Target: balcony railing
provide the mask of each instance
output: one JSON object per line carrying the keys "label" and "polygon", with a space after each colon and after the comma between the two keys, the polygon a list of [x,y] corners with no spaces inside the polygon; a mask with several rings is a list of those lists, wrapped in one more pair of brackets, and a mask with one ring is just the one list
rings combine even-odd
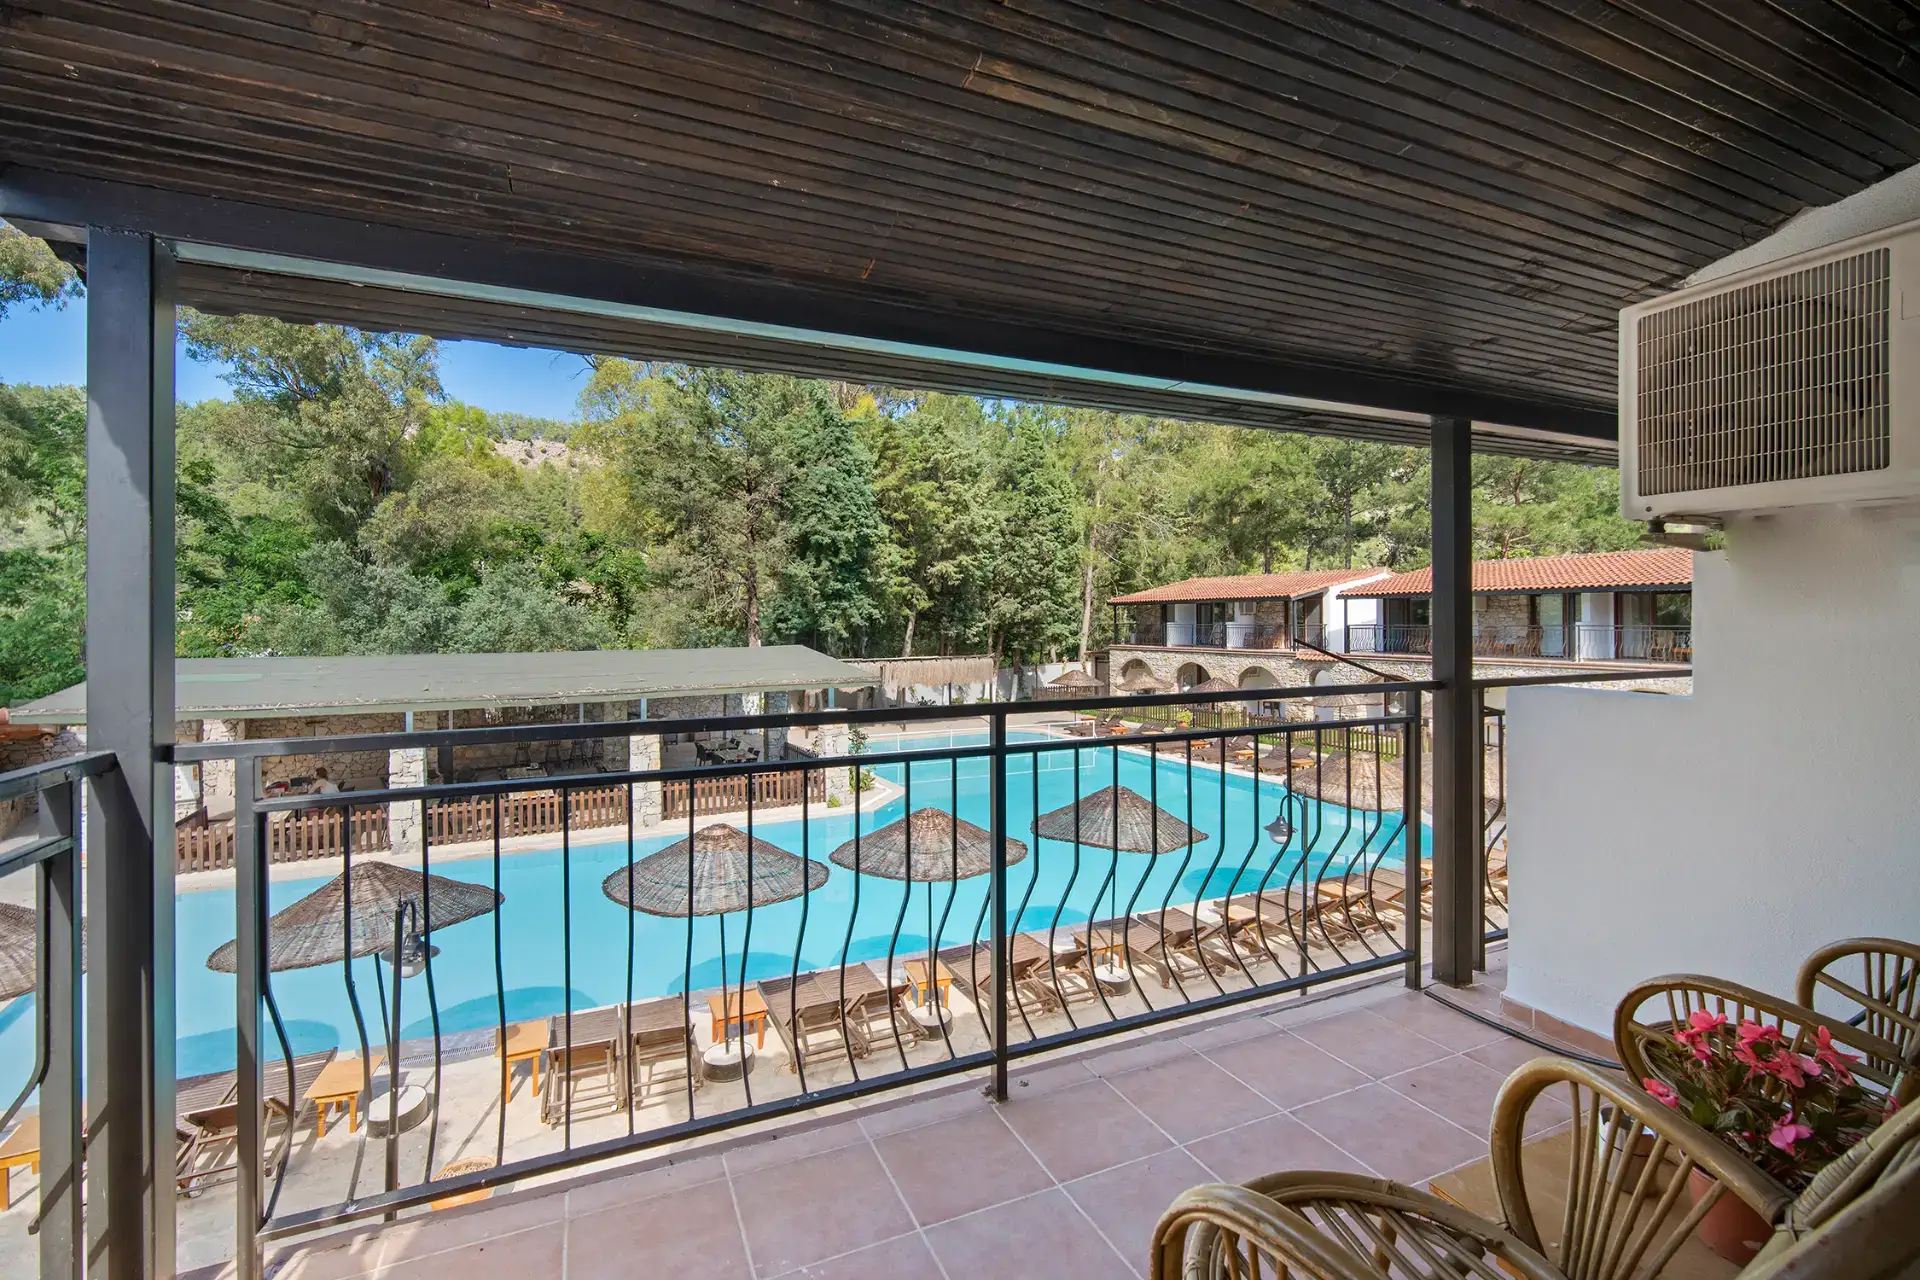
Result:
{"label": "balcony railing", "polygon": [[[232,1187],[244,1274],[257,1274],[261,1246],[837,1101],[976,1069],[1004,1088],[1007,1065],[1031,1054],[1248,1000],[1390,969],[1417,975],[1434,906],[1426,856],[1422,701],[1428,681],[1248,692],[987,705],[987,732],[912,733],[953,714],[941,707],[648,722],[654,733],[815,728],[819,757],[277,798],[260,795],[258,760],[275,755],[627,738],[629,721],[176,746],[175,762],[237,761],[232,913],[215,938],[182,931],[173,963],[181,1006],[234,1009],[234,1029],[235,1060],[182,1062],[171,1165],[184,1195]],[[42,1246],[79,1241],[78,824],[80,783],[114,768],[99,755],[0,777],[0,801],[39,794],[46,834],[0,854],[0,873],[39,872],[39,1055],[26,1089],[40,1088]],[[1487,711],[1479,878],[1483,939],[1505,930],[1505,720]],[[334,832],[338,882],[291,905],[266,871],[292,844],[277,832]],[[833,754],[827,730],[906,721],[909,735],[887,749]],[[1313,720],[1323,698],[1375,698],[1364,718]],[[550,846],[508,854],[502,840],[551,825]],[[643,826],[675,789],[693,801],[663,825]],[[372,842],[418,841],[397,860]],[[346,1133],[318,1143],[307,1135],[329,1121]],[[317,1111],[352,1102],[352,1120]],[[1064,732],[1062,710],[1090,733]]]}
{"label": "balcony railing", "polygon": [[[1473,633],[1474,656],[1577,661],[1627,661],[1685,664],[1692,660],[1690,628],[1635,626],[1616,627],[1599,624],[1575,624],[1571,626],[1482,626]],[[1348,651],[1355,653],[1430,655],[1432,651],[1432,629],[1429,625],[1371,624],[1348,627]]]}
{"label": "balcony railing", "polygon": [[1290,647],[1288,632],[1284,627],[1246,622],[1193,623],[1189,622],[1140,622],[1123,631],[1123,643],[1137,646],[1222,649],[1253,649],[1270,650]]}

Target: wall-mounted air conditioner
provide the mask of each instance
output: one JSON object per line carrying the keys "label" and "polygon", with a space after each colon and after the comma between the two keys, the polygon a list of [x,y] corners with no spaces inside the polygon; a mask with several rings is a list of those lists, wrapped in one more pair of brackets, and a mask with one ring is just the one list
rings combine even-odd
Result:
{"label": "wall-mounted air conditioner", "polygon": [[1920,223],[1912,223],[1691,287],[1621,312],[1621,462],[1623,514],[1641,520],[1710,517],[1802,505],[1876,502],[1920,496]]}

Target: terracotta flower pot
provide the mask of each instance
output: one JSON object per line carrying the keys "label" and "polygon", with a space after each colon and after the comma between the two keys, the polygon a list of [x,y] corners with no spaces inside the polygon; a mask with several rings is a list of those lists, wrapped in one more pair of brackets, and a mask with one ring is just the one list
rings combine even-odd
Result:
{"label": "terracotta flower pot", "polygon": [[[1695,1234],[1715,1255],[1742,1266],[1753,1258],[1772,1233],[1772,1228],[1758,1213],[1732,1193],[1723,1194],[1697,1225]],[[1697,1167],[1689,1173],[1689,1193],[1691,1201],[1697,1204],[1717,1182]]]}

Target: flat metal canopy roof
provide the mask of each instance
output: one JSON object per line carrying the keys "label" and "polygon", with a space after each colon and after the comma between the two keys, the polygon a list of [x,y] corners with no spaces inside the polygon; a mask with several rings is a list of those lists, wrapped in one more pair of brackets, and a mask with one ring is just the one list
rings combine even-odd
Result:
{"label": "flat metal canopy roof", "polygon": [[219,309],[1090,404],[1388,439],[1422,439],[1430,413],[1472,419],[1481,448],[1602,459],[1614,447],[1616,309],[1920,159],[1920,26],[1906,0],[1328,0],[1273,6],[1214,0],[818,0],[500,0],[487,4],[248,0],[25,0],[7,5],[0,51],[0,215],[69,241],[90,225],[145,231],[181,241],[180,300]]}
{"label": "flat metal canopy roof", "polygon": [[[230,719],[563,704],[726,693],[863,688],[878,683],[871,673],[801,645],[750,648],[486,654],[181,659],[176,662],[176,700],[179,719]],[[80,724],[86,721],[84,682],[11,710],[10,721],[23,724]]]}

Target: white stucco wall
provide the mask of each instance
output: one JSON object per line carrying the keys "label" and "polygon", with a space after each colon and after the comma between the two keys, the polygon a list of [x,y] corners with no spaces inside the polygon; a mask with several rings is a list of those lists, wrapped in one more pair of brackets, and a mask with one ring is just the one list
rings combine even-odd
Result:
{"label": "white stucco wall", "polygon": [[1730,525],[1727,552],[1695,557],[1696,674],[1690,698],[1554,687],[1517,689],[1509,694],[1511,902],[1508,996],[1579,1026],[1609,1034],[1613,1007],[1632,983],[1668,971],[1708,972],[1785,993],[1802,956],[1824,941],[1861,934],[1920,938],[1920,503],[1902,509],[1804,510]]}

